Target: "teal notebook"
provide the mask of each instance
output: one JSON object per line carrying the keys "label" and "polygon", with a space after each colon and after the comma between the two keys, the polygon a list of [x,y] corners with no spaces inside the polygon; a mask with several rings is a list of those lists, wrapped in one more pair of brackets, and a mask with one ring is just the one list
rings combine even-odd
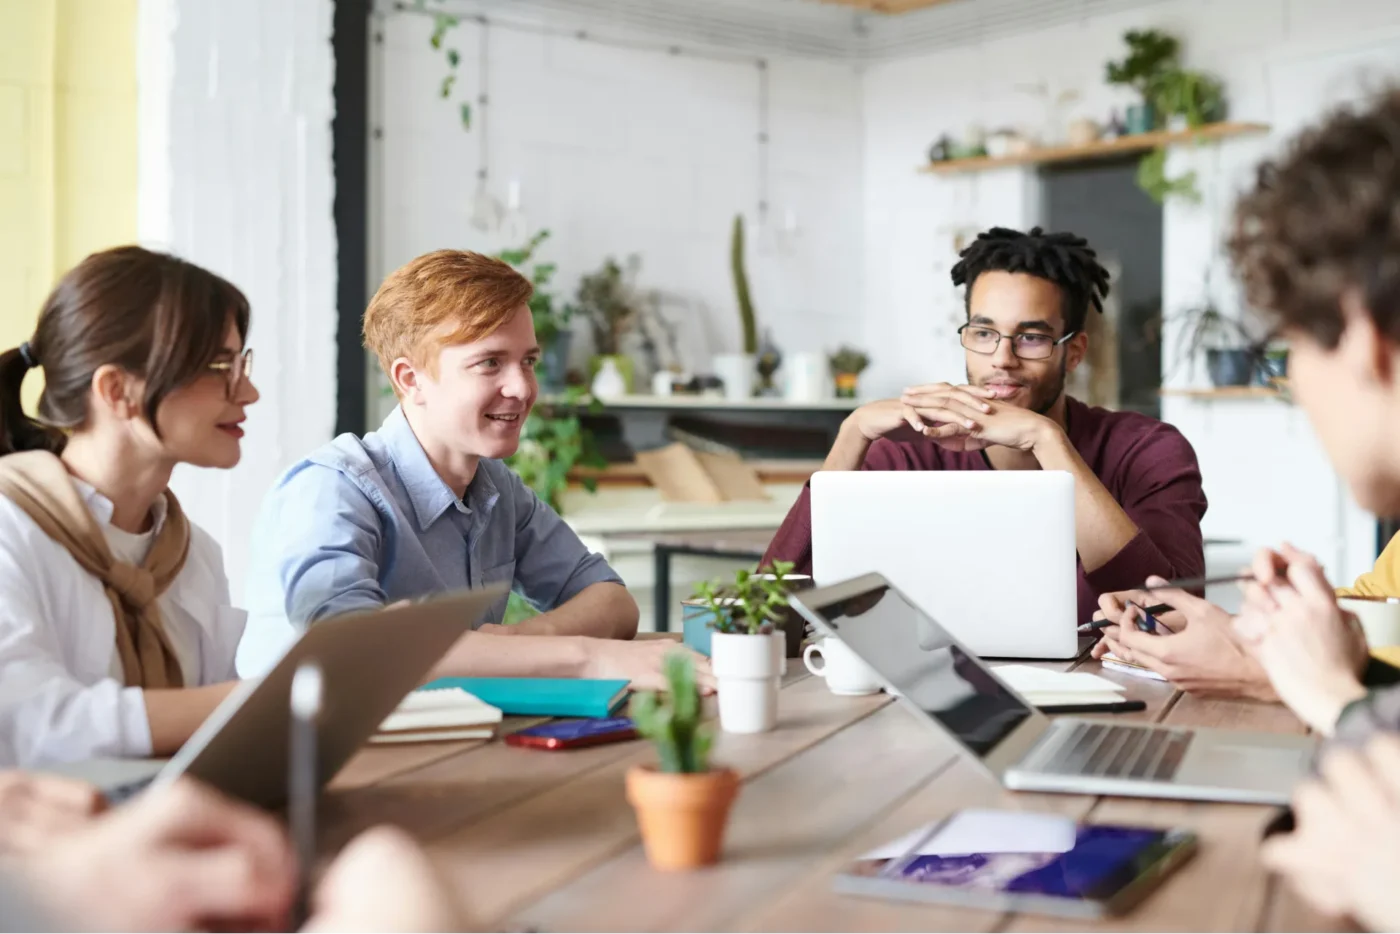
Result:
{"label": "teal notebook", "polygon": [[612,716],[627,700],[629,681],[623,680],[504,678],[441,678],[425,684],[420,690],[430,690],[456,687],[466,691],[485,703],[498,708],[506,715],[599,718]]}

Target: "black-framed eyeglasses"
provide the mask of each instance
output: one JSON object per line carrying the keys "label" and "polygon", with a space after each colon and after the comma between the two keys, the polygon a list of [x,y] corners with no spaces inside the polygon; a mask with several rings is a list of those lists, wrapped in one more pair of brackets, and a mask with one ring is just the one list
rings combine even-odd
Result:
{"label": "black-framed eyeglasses", "polygon": [[1057,339],[1047,334],[1032,331],[1004,334],[989,326],[967,323],[957,330],[963,348],[978,354],[990,355],[996,352],[1003,337],[1011,340],[1013,354],[1020,359],[1033,360],[1050,358],[1057,347],[1072,339],[1079,331],[1071,331]]}
{"label": "black-framed eyeglasses", "polygon": [[250,379],[253,365],[253,349],[249,347],[230,360],[213,362],[207,365],[208,370],[225,373],[227,382],[226,388],[227,398],[231,401],[235,399],[245,380]]}

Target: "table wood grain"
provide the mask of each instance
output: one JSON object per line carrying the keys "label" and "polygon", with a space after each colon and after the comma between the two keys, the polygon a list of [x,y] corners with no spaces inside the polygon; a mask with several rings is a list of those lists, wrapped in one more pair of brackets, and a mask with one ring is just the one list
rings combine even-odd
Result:
{"label": "table wood grain", "polygon": [[[648,867],[623,783],[628,768],[654,760],[649,746],[638,741],[559,753],[519,749],[494,741],[366,749],[336,779],[323,802],[322,850],[330,854],[363,828],[382,822],[398,823],[422,842],[486,930],[671,931],[812,931],[1332,930],[1337,923],[1313,914],[1258,862],[1260,834],[1274,809],[1255,806],[1008,792],[946,738],[884,695],[838,698],[794,663],[785,681],[777,730],[757,736],[718,735],[713,758],[740,771],[744,783],[729,824],[723,860],[715,867],[691,873],[658,873]],[[833,892],[832,878],[856,856],[923,824],[970,806],[1046,811],[1102,821],[1192,827],[1201,838],[1200,852],[1130,915],[1097,925],[1038,916],[852,897]],[[1279,705],[1205,699],[1177,692],[1163,683],[1099,669],[1097,662],[1083,659],[1046,665],[1098,673],[1122,685],[1128,698],[1145,700],[1148,710],[1121,719],[1240,729],[1302,732],[1300,723]],[[506,731],[538,722],[511,718]]]}

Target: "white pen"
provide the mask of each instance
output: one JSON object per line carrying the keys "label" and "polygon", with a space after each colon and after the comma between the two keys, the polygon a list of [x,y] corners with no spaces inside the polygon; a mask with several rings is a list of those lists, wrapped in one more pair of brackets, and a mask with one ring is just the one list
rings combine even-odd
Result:
{"label": "white pen", "polygon": [[317,723],[322,707],[323,684],[321,668],[314,662],[306,662],[299,666],[293,677],[290,692],[291,725],[290,730],[288,788],[288,822],[298,861],[298,877],[296,898],[293,908],[293,930],[299,930],[308,919],[310,898],[310,882],[316,854],[317,757]]}

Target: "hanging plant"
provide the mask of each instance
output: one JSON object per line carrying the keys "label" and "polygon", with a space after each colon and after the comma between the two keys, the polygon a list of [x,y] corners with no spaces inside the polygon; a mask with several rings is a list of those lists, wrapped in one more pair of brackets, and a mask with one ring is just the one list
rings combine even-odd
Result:
{"label": "hanging plant", "polygon": [[1196,172],[1192,170],[1175,178],[1168,178],[1166,174],[1166,164],[1167,150],[1163,147],[1158,147],[1152,151],[1139,162],[1136,179],[1139,187],[1157,203],[1162,204],[1169,197],[1178,197],[1190,203],[1196,204],[1201,201],[1201,195],[1198,189]]}
{"label": "hanging plant", "polygon": [[[437,13],[434,17],[434,27],[429,40],[431,48],[444,54],[448,70],[439,83],[439,97],[445,100],[451,98],[457,79],[461,56],[459,50],[446,44],[449,35],[460,23],[459,18],[443,13]],[[459,119],[464,130],[471,130],[473,108],[469,102],[464,101],[459,104]]]}

